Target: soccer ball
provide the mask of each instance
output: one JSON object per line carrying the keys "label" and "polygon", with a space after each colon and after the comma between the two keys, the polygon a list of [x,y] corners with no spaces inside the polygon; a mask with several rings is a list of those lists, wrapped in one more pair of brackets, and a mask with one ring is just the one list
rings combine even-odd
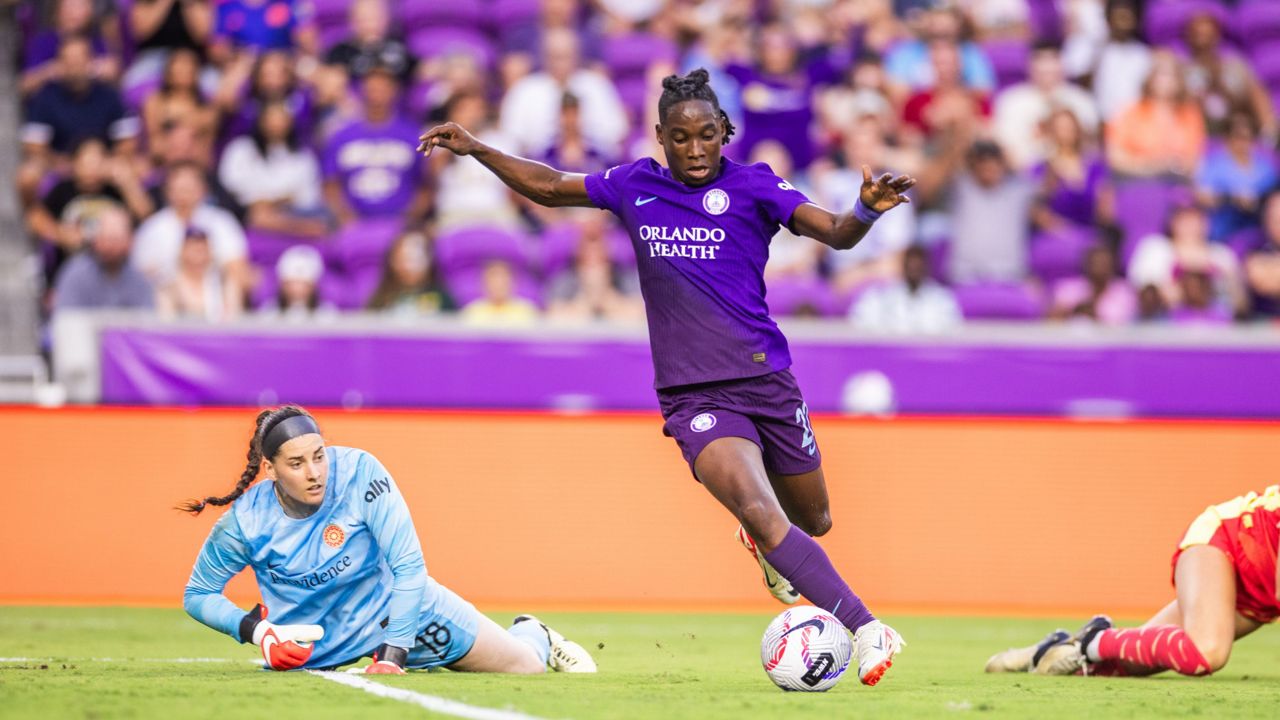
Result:
{"label": "soccer ball", "polygon": [[853,644],[848,632],[838,619],[829,613],[813,606],[797,606],[784,611],[771,622],[764,634],[761,646],[761,659],[765,672],[777,686],[787,691],[822,692],[835,686],[848,666],[853,653]]}

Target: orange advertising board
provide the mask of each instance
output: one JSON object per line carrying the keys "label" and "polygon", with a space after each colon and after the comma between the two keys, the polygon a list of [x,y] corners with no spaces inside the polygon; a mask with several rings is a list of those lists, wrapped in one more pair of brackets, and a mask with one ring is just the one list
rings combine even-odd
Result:
{"label": "orange advertising board", "polygon": [[[1207,505],[1275,482],[1280,423],[1175,421],[1089,422],[1058,420],[947,418],[855,419],[817,416],[814,420],[830,489],[834,529],[821,541],[849,582],[875,609],[950,612],[1149,612],[1169,600],[1169,557],[1186,524]],[[431,575],[482,607],[702,609],[771,609],[756,566],[731,537],[737,525],[691,477],[656,415],[317,410],[317,417],[332,444],[357,446],[375,454],[398,481],[410,505]],[[219,509],[194,518],[172,509],[182,499],[228,491],[240,475],[255,412],[248,409],[62,409],[0,408],[0,441],[5,447],[0,602],[179,604],[194,558]],[[246,605],[255,597],[251,574],[236,579],[228,593]]]}

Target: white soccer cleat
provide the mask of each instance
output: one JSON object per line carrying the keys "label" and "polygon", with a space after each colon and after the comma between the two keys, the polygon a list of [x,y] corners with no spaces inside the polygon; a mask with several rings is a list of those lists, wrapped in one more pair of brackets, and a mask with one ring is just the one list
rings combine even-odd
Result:
{"label": "white soccer cleat", "polygon": [[985,668],[986,673],[1031,672],[1039,659],[1051,648],[1069,640],[1071,636],[1067,631],[1060,629],[1050,633],[1037,644],[1021,648],[1012,648],[995,654],[988,661]]}
{"label": "white soccer cleat", "polygon": [[548,662],[548,667],[555,672],[576,673],[597,673],[596,663],[587,650],[574,641],[568,640],[561,634],[531,615],[523,615],[518,617],[513,621],[513,625],[522,622],[536,622],[547,634],[550,645],[550,652]]}
{"label": "white soccer cleat", "polygon": [[750,552],[759,564],[763,572],[764,578],[764,583],[772,595],[779,601],[788,605],[795,604],[800,599],[800,595],[788,580],[780,575],[767,561],[745,529],[740,525],[735,534],[736,539]]}
{"label": "white soccer cleat", "polygon": [[907,644],[895,630],[879,621],[875,620],[860,627],[853,637],[858,661],[858,673],[860,680],[864,685],[873,686],[877,684],[892,665],[893,659]]}
{"label": "white soccer cleat", "polygon": [[1050,647],[1036,663],[1031,671],[1035,675],[1064,676],[1075,675],[1085,670],[1087,664],[1087,660],[1078,642],[1068,641],[1063,643]]}

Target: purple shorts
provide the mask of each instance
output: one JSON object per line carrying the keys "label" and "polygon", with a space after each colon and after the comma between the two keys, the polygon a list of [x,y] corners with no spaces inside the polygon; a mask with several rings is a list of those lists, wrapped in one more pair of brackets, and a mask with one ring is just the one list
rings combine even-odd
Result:
{"label": "purple shorts", "polygon": [[766,470],[778,475],[793,475],[806,473],[821,467],[821,457],[810,422],[807,405],[790,370],[783,370],[756,377],[658,390],[660,407],[665,421],[664,434],[675,439],[692,471],[699,453],[711,442],[721,437],[739,437],[748,439],[760,446]]}

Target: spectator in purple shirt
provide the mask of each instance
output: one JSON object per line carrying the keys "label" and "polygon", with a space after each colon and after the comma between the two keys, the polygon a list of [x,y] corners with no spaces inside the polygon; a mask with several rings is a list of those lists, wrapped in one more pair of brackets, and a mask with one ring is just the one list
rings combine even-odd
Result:
{"label": "spectator in purple shirt", "polygon": [[1176,324],[1210,326],[1231,324],[1233,316],[1230,304],[1215,291],[1215,281],[1209,269],[1188,268],[1178,270],[1176,274],[1179,290],[1179,300],[1170,313],[1170,320]]}
{"label": "spectator in purple shirt", "polygon": [[819,84],[830,80],[819,65],[806,65],[802,63],[794,40],[783,25],[774,24],[760,28],[758,39],[758,58],[755,66],[731,65],[725,71],[740,84],[740,98],[744,119],[744,134],[742,152],[749,155],[756,144],[765,140],[774,140],[785,145],[797,168],[807,168],[815,155],[813,132],[815,90]]}
{"label": "spectator in purple shirt", "polygon": [[65,39],[75,36],[83,36],[90,39],[93,57],[91,71],[94,78],[112,84],[120,74],[120,39],[114,11],[107,13],[96,13],[92,0],[55,0],[53,27],[35,34],[25,44],[21,88],[24,95],[32,94],[47,82],[58,78],[60,69],[57,59],[59,48]]}
{"label": "spectator in purple shirt", "polygon": [[580,100],[570,92],[565,92],[561,104],[559,132],[543,158],[547,164],[574,172],[588,173],[602,170],[609,166],[610,157],[583,134],[582,127]]}
{"label": "spectator in purple shirt", "polygon": [[310,141],[312,99],[297,77],[294,57],[288,50],[270,50],[256,57],[247,80],[242,73],[243,63],[226,73],[218,93],[217,101],[227,119],[223,133],[223,137],[235,137],[251,133],[263,106],[269,103],[284,103],[294,117],[294,126],[304,144]]}
{"label": "spectator in purple shirt", "polygon": [[322,152],[321,163],[326,203],[342,225],[357,219],[425,216],[430,201],[424,181],[425,164],[416,152],[419,127],[397,114],[399,83],[393,72],[380,68],[369,72],[362,83],[364,106],[363,115],[334,133]]}
{"label": "spectator in purple shirt", "polygon": [[1032,169],[1031,176],[1038,184],[1039,192],[1032,213],[1032,221],[1038,230],[1049,232],[1067,227],[1111,227],[1114,222],[1114,193],[1110,183],[1106,164],[1101,156],[1086,147],[1086,139],[1077,116],[1069,108],[1058,108],[1051,113],[1043,127],[1050,150],[1045,161]]}
{"label": "spectator in purple shirt", "polygon": [[1118,268],[1114,252],[1104,245],[1096,245],[1089,250],[1085,257],[1082,275],[1059,281],[1053,289],[1052,306],[1049,317],[1061,320],[1086,319],[1105,325],[1127,325],[1135,319],[1138,307],[1137,297],[1132,288],[1117,272]]}

